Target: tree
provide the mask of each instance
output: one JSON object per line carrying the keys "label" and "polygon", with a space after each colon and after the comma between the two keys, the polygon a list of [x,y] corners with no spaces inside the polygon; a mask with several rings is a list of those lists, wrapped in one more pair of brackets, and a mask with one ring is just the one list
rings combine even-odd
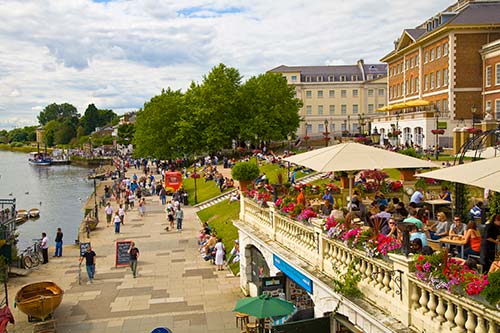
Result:
{"label": "tree", "polygon": [[131,124],[123,124],[118,127],[117,136],[118,138],[117,143],[120,144],[127,144],[131,142],[132,142],[135,132],[135,125]]}
{"label": "tree", "polygon": [[80,123],[81,125],[84,129],[84,135],[88,135],[88,134],[92,133],[99,124],[99,114],[98,110],[95,106],[94,104],[89,104],[84,114],[80,119]]}
{"label": "tree", "polygon": [[38,116],[38,120],[41,125],[46,125],[49,121],[54,120],[60,120],[68,118],[76,118],[78,121],[79,115],[76,108],[72,105],[67,103],[59,104],[54,103],[45,107],[43,111],[42,110]]}
{"label": "tree", "polygon": [[280,74],[272,73],[267,73],[249,79],[241,88],[240,103],[241,107],[240,111],[245,117],[240,117],[241,121],[241,138],[249,140],[253,140],[255,135],[261,140],[281,140],[285,138],[289,132],[295,132],[299,125],[300,121],[299,110],[302,106],[301,100],[295,97],[295,91],[293,87],[288,85],[286,81]]}
{"label": "tree", "polygon": [[150,156],[161,159],[168,159],[182,156],[183,152],[176,147],[180,139],[175,135],[178,131],[177,122],[181,114],[185,112],[185,108],[183,96],[180,90],[174,91],[169,88],[166,90],[162,90],[161,94],[152,98],[149,102],[145,103],[144,109],[137,112],[136,127],[133,142],[135,145],[134,153],[138,156]]}

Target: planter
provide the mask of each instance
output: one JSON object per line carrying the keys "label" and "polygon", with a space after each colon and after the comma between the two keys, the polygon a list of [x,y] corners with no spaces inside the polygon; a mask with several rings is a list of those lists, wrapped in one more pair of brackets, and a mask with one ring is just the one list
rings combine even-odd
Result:
{"label": "planter", "polygon": [[239,182],[240,190],[243,191],[247,191],[248,187],[252,182],[253,181],[242,180],[237,181]]}
{"label": "planter", "polygon": [[416,180],[415,173],[415,169],[401,169],[400,172],[401,176],[401,180],[408,181],[412,181]]}
{"label": "planter", "polygon": [[[340,176],[340,180],[341,186],[342,188],[347,189],[349,188],[349,178],[346,176],[342,176],[341,178]],[[353,184],[354,184],[354,180],[353,178],[351,182],[353,188],[354,187]]]}

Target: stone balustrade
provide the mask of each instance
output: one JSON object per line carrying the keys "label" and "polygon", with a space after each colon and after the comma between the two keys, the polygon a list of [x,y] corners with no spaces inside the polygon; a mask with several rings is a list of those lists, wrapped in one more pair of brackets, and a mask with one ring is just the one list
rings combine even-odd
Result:
{"label": "stone balustrade", "polygon": [[357,284],[366,299],[404,324],[421,332],[459,332],[496,333],[500,327],[500,311],[490,308],[468,297],[457,296],[445,291],[435,290],[426,284],[418,280],[410,270],[412,259],[401,255],[389,254],[386,260],[367,257],[363,251],[347,247],[343,242],[326,237],[318,220],[313,219],[312,224],[305,224],[276,212],[273,203],[268,203],[268,207],[263,207],[245,197],[241,203],[240,219],[251,227],[299,257],[311,267],[311,271],[317,271],[333,279],[344,273],[350,264],[354,263],[357,272],[361,273],[361,281]]}

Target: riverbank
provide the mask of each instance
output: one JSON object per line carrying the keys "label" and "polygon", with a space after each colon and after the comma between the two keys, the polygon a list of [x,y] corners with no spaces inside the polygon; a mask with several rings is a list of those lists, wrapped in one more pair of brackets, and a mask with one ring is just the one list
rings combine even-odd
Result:
{"label": "riverbank", "polygon": [[[99,208],[100,223],[90,237],[90,241],[97,255],[95,283],[88,286],[84,268],[82,272],[83,284],[78,285],[78,268],[79,246],[65,245],[62,258],[50,258],[49,264],[39,266],[27,277],[12,278],[9,282],[9,303],[16,320],[15,329],[11,325],[10,330],[17,332],[31,332],[32,324],[27,322],[27,316],[12,306],[15,293],[25,284],[47,280],[55,282],[65,291],[63,301],[54,314],[58,332],[151,332],[156,326],[168,327],[177,333],[198,332],[229,333],[241,331],[235,327],[232,309],[237,299],[242,296],[239,286],[239,278],[233,276],[228,271],[218,272],[213,265],[200,258],[196,238],[200,225],[194,207],[184,207],[184,228],[181,233],[164,231],[166,223],[163,208],[157,197],[146,197],[146,217],[140,218],[136,210],[128,211],[120,234],[116,235],[113,227],[106,227],[104,207]],[[115,268],[115,245],[117,240],[134,240],[140,251],[138,277],[134,279],[128,268]],[[111,200],[113,209],[117,209],[117,203]],[[103,186],[104,182],[99,185],[98,197]],[[50,255],[54,252],[51,246]]]}

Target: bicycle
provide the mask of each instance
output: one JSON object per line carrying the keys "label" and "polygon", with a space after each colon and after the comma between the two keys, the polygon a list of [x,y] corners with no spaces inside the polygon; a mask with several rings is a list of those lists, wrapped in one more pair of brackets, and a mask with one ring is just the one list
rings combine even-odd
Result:
{"label": "bicycle", "polygon": [[27,248],[22,252],[22,262],[25,268],[30,269],[30,268],[38,266],[39,264],[43,262],[43,258],[42,254],[39,250],[40,246],[40,240],[36,239],[33,240],[37,242],[35,242],[34,245]]}

